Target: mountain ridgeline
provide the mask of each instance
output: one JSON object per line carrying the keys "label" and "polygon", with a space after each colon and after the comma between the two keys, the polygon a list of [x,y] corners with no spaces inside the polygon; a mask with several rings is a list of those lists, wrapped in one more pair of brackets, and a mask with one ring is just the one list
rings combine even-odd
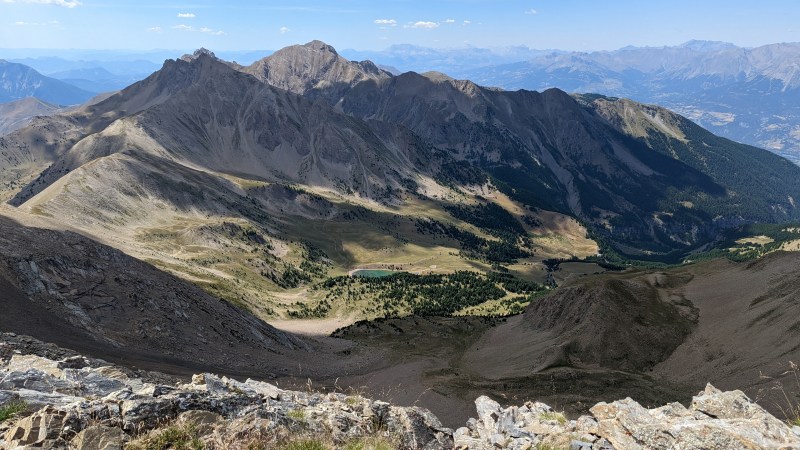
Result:
{"label": "mountain ridgeline", "polygon": [[334,209],[349,201],[399,207],[413,198],[425,199],[452,211],[468,195],[470,202],[491,203],[493,198],[473,194],[478,186],[489,186],[531,211],[550,210],[578,218],[605,248],[634,259],[677,261],[689,251],[715,241],[723,229],[749,222],[781,222],[800,218],[795,202],[800,196],[800,167],[764,150],[719,138],[680,116],[660,108],[602,96],[570,95],[553,88],[543,92],[495,90],[441,75],[409,73],[394,76],[369,62],[349,62],[326,44],[317,41],[283,49],[247,67],[219,60],[207,50],[166,62],[160,71],[100,102],[63,115],[37,119],[32,125],[0,139],[0,176],[4,199],[27,211],[58,217],[77,226],[115,227],[122,223],[141,223],[169,210],[196,216],[235,216],[258,225],[263,230],[293,241],[286,224],[292,203],[278,186],[298,192],[328,192],[338,200],[326,204]]}
{"label": "mountain ridgeline", "polygon": [[[537,54],[520,55],[514,63],[487,63],[481,67],[455,68],[457,76],[467,78],[481,84],[511,90],[520,89],[541,90],[557,87],[568,92],[584,93],[589,92],[633,99],[642,102],[655,103],[685,115],[716,134],[773,151],[798,163],[800,159],[800,135],[797,131],[800,93],[800,73],[797,69],[797,61],[800,56],[800,43],[779,43],[750,48],[742,48],[729,43],[708,41],[690,41],[681,45],[664,47],[626,47],[615,51],[579,52],[541,52]],[[390,55],[376,55],[376,61],[391,63]],[[418,48],[416,54],[425,54]]]}
{"label": "mountain ridgeline", "polygon": [[90,99],[95,94],[60,80],[48,77],[25,65],[11,62],[0,59],[0,103],[18,100],[28,97],[35,97],[45,102],[58,105],[73,105],[82,103]]}

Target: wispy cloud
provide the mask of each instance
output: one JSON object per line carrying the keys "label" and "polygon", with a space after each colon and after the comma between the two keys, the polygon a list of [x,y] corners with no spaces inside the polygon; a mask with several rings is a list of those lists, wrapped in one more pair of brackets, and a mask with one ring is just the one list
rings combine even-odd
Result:
{"label": "wispy cloud", "polygon": [[227,34],[224,31],[220,30],[216,30],[206,27],[202,27],[199,31],[203,33],[210,34],[216,36],[222,36]]}
{"label": "wispy cloud", "polygon": [[154,26],[156,27],[151,27],[147,29],[147,31],[153,33],[160,34],[163,32],[163,28],[159,26]]}
{"label": "wispy cloud", "polygon": [[76,0],[2,0],[2,3],[18,3],[41,4],[56,5],[69,8],[73,8],[82,4],[82,3]]}
{"label": "wispy cloud", "polygon": [[377,25],[383,25],[382,29],[383,28],[386,27],[396,27],[397,25],[397,21],[393,19],[375,19],[373,22]]}
{"label": "wispy cloud", "polygon": [[440,24],[436,22],[426,21],[417,21],[419,22],[409,23],[406,27],[406,28],[429,29],[433,29],[437,28],[441,25]]}
{"label": "wispy cloud", "polygon": [[538,14],[538,11],[535,9],[531,8],[531,9],[524,11],[524,14],[529,15],[534,15]]}
{"label": "wispy cloud", "polygon": [[284,26],[279,29],[280,34],[285,34],[292,31],[290,28]]}
{"label": "wispy cloud", "polygon": [[452,24],[456,22],[456,20],[454,19],[447,19],[443,22],[447,24]]}
{"label": "wispy cloud", "polygon": [[59,21],[55,20],[44,22],[36,22],[18,21],[14,22],[14,25],[19,26],[37,26],[42,27],[46,26],[53,27],[58,27],[61,25]]}
{"label": "wispy cloud", "polygon": [[197,16],[193,13],[189,12],[185,13],[178,13],[177,16],[179,18],[194,18]]}
{"label": "wispy cloud", "polygon": [[394,27],[397,26],[397,21],[394,19],[378,19],[374,20],[374,24],[388,26]]}
{"label": "wispy cloud", "polygon": [[[171,27],[173,29],[181,31],[192,32],[198,32],[212,35],[217,36],[222,36],[227,34],[221,30],[216,30],[208,27],[204,27],[196,28],[195,27],[183,24],[179,24]],[[153,27],[156,28],[161,28],[159,27]]]}
{"label": "wispy cloud", "polygon": [[465,25],[469,25],[473,22],[469,20],[464,20],[463,23]]}

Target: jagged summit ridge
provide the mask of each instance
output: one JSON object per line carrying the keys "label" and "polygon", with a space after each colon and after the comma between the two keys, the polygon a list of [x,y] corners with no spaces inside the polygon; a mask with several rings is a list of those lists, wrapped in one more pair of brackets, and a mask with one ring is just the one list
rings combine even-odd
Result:
{"label": "jagged summit ridge", "polygon": [[201,47],[193,52],[191,55],[187,54],[183,55],[178,59],[188,62],[190,62],[199,58],[202,56],[207,56],[212,58],[217,59],[215,53],[203,47]]}
{"label": "jagged summit ridge", "polygon": [[[245,73],[249,73],[267,84],[299,94],[307,94],[311,91],[334,88],[334,95],[365,80],[381,80],[391,78],[391,74],[378,68],[375,64],[369,61],[361,62],[353,62],[339,55],[333,47],[321,41],[315,40],[306,44],[287,47],[242,69]],[[325,95],[332,95],[330,91]]]}

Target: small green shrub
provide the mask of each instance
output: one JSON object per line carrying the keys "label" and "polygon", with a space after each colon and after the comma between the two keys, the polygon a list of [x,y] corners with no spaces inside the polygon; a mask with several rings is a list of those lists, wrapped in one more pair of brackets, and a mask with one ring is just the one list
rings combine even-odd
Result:
{"label": "small green shrub", "polygon": [[286,443],[279,447],[280,450],[331,450],[332,448],[325,442],[320,439],[308,438],[294,440]]}
{"label": "small green shrub", "polygon": [[1,423],[14,418],[19,414],[24,411],[27,407],[27,403],[23,401],[16,401],[0,406],[0,423]]}
{"label": "small green shrub", "polygon": [[293,419],[297,421],[304,421],[306,417],[305,412],[304,410],[300,409],[291,409],[287,414],[288,417]]}
{"label": "small green shrub", "polygon": [[561,413],[555,412],[547,412],[539,414],[539,419],[545,421],[557,421],[560,425],[564,425],[567,421],[565,416]]}
{"label": "small green shrub", "polygon": [[393,450],[399,447],[389,439],[377,436],[371,436],[357,439],[346,444],[343,448],[343,450]]}
{"label": "small green shrub", "polygon": [[204,450],[205,446],[199,438],[196,425],[192,424],[171,424],[171,425],[158,429],[152,431],[146,435],[138,438],[127,445],[125,450]]}

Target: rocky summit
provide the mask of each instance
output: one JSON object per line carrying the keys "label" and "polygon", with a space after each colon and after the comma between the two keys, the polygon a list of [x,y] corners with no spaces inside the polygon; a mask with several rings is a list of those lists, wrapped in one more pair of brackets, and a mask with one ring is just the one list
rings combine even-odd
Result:
{"label": "rocky summit", "polygon": [[544,403],[532,402],[506,408],[484,395],[475,400],[477,415],[456,431],[446,428],[425,408],[397,406],[351,393],[284,390],[272,384],[249,379],[243,382],[207,373],[194,375],[190,381],[150,372],[137,372],[42,344],[31,346],[32,339],[6,334],[0,344],[0,419],[0,449],[77,449],[202,448],[213,449],[254,448],[297,448],[290,445],[317,445],[303,448],[516,449],[568,448],[578,450],[641,449],[800,449],[800,427],[790,427],[761,408],[740,391],[723,392],[709,385],[693,399],[689,407],[676,403],[649,410],[630,399],[594,405],[587,415],[571,420]]}

